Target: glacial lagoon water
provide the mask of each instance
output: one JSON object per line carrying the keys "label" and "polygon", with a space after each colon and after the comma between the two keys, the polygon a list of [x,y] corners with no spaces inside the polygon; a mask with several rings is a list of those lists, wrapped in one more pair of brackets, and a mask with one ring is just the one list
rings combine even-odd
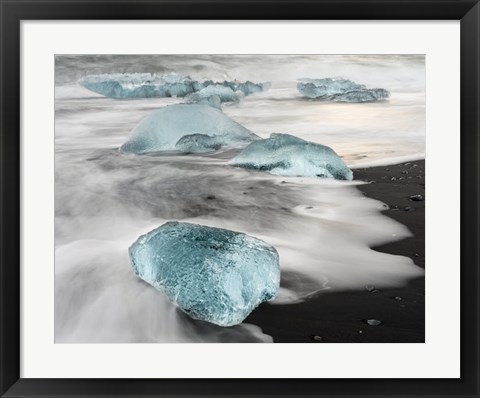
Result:
{"label": "glacial lagoon water", "polygon": [[[372,251],[370,247],[410,236],[408,228],[381,214],[383,203],[363,196],[356,187],[355,165],[395,163],[400,158],[422,158],[425,148],[424,57],[408,56],[353,56],[61,56],[56,58],[55,117],[55,339],[56,343],[252,342],[272,342],[257,325],[243,324],[227,328],[191,320],[159,292],[135,276],[130,265],[128,247],[140,236],[168,221],[181,221],[234,230],[256,237],[275,247],[279,253],[282,282],[277,298],[270,305],[298,302],[312,295],[348,289],[363,289],[366,284],[380,287],[399,286],[424,272],[407,258]],[[183,102],[183,98],[109,99],[79,86],[78,79],[89,74],[119,72],[178,73],[201,79],[271,82],[270,90],[245,97],[240,103],[222,104],[223,113],[263,139],[274,133],[286,133],[331,147],[354,172],[354,181],[339,181],[302,177],[286,177],[232,167],[228,164],[239,150],[187,155],[170,152],[138,155],[118,150],[141,120],[163,106]],[[357,104],[321,102],[302,98],[296,89],[297,79],[333,77],[340,76],[370,87],[386,88],[392,96],[386,101]]]}

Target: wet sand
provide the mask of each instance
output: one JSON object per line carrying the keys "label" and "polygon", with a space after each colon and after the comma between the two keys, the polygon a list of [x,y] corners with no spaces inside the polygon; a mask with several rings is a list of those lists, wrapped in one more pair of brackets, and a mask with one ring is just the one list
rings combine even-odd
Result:
{"label": "wet sand", "polygon": [[[335,343],[359,342],[378,343],[420,343],[425,341],[425,277],[412,279],[409,284],[401,288],[378,290],[371,286],[360,291],[351,291],[322,294],[302,303],[286,305],[274,305],[266,303],[257,308],[245,321],[259,326],[277,342],[284,343],[288,342]],[[410,200],[411,196],[420,195],[425,199],[425,161],[413,161],[395,165],[354,170],[354,179],[370,183],[357,187],[363,194],[386,203],[389,207],[384,214],[407,226],[414,236],[409,238],[373,248],[382,252],[410,257],[420,268],[425,268],[425,200]],[[369,325],[367,320],[378,320],[382,322],[378,325]]]}

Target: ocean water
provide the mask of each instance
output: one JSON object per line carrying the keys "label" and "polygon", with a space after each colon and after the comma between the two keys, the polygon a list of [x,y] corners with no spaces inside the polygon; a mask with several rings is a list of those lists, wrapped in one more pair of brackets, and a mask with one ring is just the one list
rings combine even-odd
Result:
{"label": "ocean water", "polygon": [[[247,233],[274,245],[280,254],[282,281],[277,300],[267,305],[286,304],[305,300],[314,295],[349,289],[364,289],[365,284],[380,287],[403,286],[409,279],[422,275],[423,271],[408,258],[376,252],[371,247],[410,236],[410,230],[380,213],[385,204],[365,197],[356,188],[360,181],[344,182],[307,178],[289,178],[229,167],[227,162],[235,153],[230,151],[204,155],[137,155],[121,153],[117,150],[127,139],[129,132],[149,113],[163,106],[181,102],[182,98],[160,98],[115,100],[103,97],[79,86],[76,80],[88,74],[126,72],[179,73],[196,79],[269,81],[272,87],[266,92],[248,96],[240,104],[223,104],[223,112],[261,137],[276,133],[287,133],[332,147],[352,167],[396,163],[400,160],[424,158],[425,148],[425,72],[423,56],[382,55],[372,56],[348,55],[288,56],[128,55],[56,56],[55,115],[55,342],[60,343],[271,342],[272,338],[255,325],[246,324],[225,328],[191,320],[153,288],[136,278],[130,267],[127,249],[139,236],[167,221],[178,220],[226,228]],[[296,89],[296,79],[304,78],[343,77],[371,87],[380,87],[391,91],[391,98],[384,102],[360,104],[325,103],[302,99]]]}

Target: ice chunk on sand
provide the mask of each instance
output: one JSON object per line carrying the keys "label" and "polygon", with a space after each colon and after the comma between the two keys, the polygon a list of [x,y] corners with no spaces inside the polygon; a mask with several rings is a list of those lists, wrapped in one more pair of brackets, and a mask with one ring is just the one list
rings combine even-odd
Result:
{"label": "ice chunk on sand", "polygon": [[114,73],[112,74],[88,75],[79,80],[79,84],[88,89],[102,95],[112,98],[120,99],[127,98],[170,97],[183,97],[187,95],[201,90],[211,85],[229,88],[234,92],[239,91],[246,95],[266,90],[270,85],[267,83],[262,83],[227,81],[221,83],[210,80],[202,82],[197,81],[188,76],[183,76],[173,73],[164,75],[160,75],[147,73]]}
{"label": "ice chunk on sand", "polygon": [[162,292],[192,318],[209,322],[222,326],[231,326],[241,323],[259,303],[273,299],[279,287],[280,275],[278,254],[275,248],[260,240],[245,234],[228,230],[187,223],[169,222],[140,237],[129,249],[131,264],[136,275]]}
{"label": "ice chunk on sand", "polygon": [[236,146],[245,145],[260,138],[225,115],[222,111],[206,105],[194,104],[176,104],[164,107],[154,112],[141,121],[132,131],[128,141],[121,146],[120,150],[124,152],[141,153],[178,150],[176,144],[183,136],[199,134],[217,138],[220,145]]}
{"label": "ice chunk on sand", "polygon": [[141,73],[123,74],[120,73],[116,74],[89,75],[79,80],[79,84],[88,89],[102,95],[112,98],[120,99],[125,98],[171,97],[183,97],[188,94],[196,91],[200,89],[199,83],[188,77],[181,76],[176,74],[160,75],[145,73]]}
{"label": "ice chunk on sand", "polygon": [[271,134],[270,138],[254,142],[250,144],[229,162],[232,166],[267,171],[273,174],[287,176],[297,176],[334,178],[340,180],[352,180],[353,175],[351,170],[347,167],[338,155],[330,148],[320,144],[309,142],[288,134]]}
{"label": "ice chunk on sand", "polygon": [[372,102],[382,100],[389,98],[390,94],[387,90],[379,88],[368,89],[365,85],[359,84],[346,79],[324,78],[326,79],[302,79],[298,81],[297,86],[298,90],[303,96],[314,99],[339,102]]}

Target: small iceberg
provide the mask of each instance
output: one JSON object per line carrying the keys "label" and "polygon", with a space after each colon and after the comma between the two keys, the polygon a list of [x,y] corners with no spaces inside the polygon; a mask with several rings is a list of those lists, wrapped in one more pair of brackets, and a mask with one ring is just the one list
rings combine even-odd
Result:
{"label": "small iceberg", "polygon": [[185,99],[185,103],[201,103],[216,107],[218,108],[220,103],[231,102],[238,102],[244,98],[245,94],[239,90],[235,91],[231,88],[223,85],[218,84],[214,84],[206,87],[197,92],[187,95]]}
{"label": "small iceberg", "polygon": [[[79,84],[89,90],[108,97],[117,99],[136,98],[165,97],[184,97],[190,94],[198,92],[210,86],[214,86],[213,91],[219,91],[221,87],[229,89],[234,93],[240,92],[244,95],[249,95],[254,93],[261,92],[269,88],[269,83],[254,83],[249,81],[243,82],[230,81],[216,82],[209,80],[202,82],[197,81],[188,76],[183,76],[173,73],[164,75],[160,75],[148,73],[114,73],[110,74],[89,75],[84,77],[78,81]],[[220,98],[225,96],[217,94]],[[203,94],[201,98],[206,98]]]}
{"label": "small iceberg", "polygon": [[163,293],[192,318],[209,322],[222,326],[232,326],[240,323],[262,302],[272,300],[276,295],[280,281],[279,256],[274,247],[254,237],[234,231],[187,223],[169,222],[140,237],[129,249],[131,264],[136,275]]}
{"label": "small iceberg", "polygon": [[[250,95],[256,93],[267,91],[270,87],[271,84],[269,82],[263,83],[254,83],[250,81],[243,82],[229,81],[224,81],[221,85],[231,88],[234,92],[241,91],[246,95]],[[217,84],[219,83],[214,83],[210,81],[207,82],[210,84]]]}
{"label": "small iceberg", "polygon": [[[198,104],[177,104],[166,106],[152,113],[144,119],[133,129],[127,142],[122,145],[120,151],[139,154],[144,153],[164,151],[175,151],[194,152],[195,142],[200,140],[203,148],[211,146],[213,151],[223,146],[244,146],[260,138],[253,133],[227,116],[220,110],[210,106]],[[215,143],[211,140],[215,137]]]}
{"label": "small iceberg", "polygon": [[363,102],[372,102],[384,100],[390,97],[390,93],[386,89],[378,88],[368,89],[365,85],[359,84],[346,79],[324,78],[326,79],[300,79],[297,84],[297,89],[303,96],[308,98],[327,101],[360,103]]}
{"label": "small iceberg", "polygon": [[353,174],[338,155],[329,147],[319,144],[307,141],[291,135],[285,134],[271,134],[270,138],[253,142],[244,149],[234,158],[230,162],[231,166],[249,169],[255,169],[261,171],[266,171],[272,174],[286,176],[297,176],[330,178],[340,180],[352,180]]}

